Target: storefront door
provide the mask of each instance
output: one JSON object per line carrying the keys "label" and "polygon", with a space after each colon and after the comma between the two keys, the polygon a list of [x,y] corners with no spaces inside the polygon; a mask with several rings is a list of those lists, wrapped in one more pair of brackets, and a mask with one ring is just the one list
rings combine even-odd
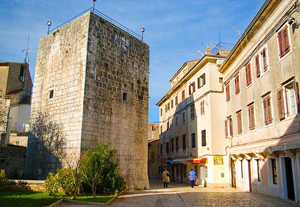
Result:
{"label": "storefront door", "polygon": [[291,158],[287,157],[284,158],[285,163],[286,179],[287,191],[288,199],[295,201],[295,200],[294,183],[292,167],[292,162]]}

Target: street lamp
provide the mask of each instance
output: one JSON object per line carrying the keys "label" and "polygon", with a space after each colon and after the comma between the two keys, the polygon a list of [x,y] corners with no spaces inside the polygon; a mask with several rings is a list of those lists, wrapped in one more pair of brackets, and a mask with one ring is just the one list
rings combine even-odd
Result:
{"label": "street lamp", "polygon": [[142,42],[143,40],[143,34],[145,30],[145,28],[141,28],[142,36]]}
{"label": "street lamp", "polygon": [[51,21],[49,21],[47,22],[48,28],[48,33],[46,34],[49,34],[51,23]]}

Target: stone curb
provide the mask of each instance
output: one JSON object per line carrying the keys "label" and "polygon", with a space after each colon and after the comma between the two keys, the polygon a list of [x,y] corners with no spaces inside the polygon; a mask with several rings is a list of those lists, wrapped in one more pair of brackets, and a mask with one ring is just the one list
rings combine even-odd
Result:
{"label": "stone curb", "polygon": [[47,206],[48,207],[56,207],[62,204],[63,203],[63,199],[61,199],[59,200],[54,203]]}
{"label": "stone curb", "polygon": [[125,190],[123,191],[122,191],[117,195],[110,199],[108,202],[104,203],[100,203],[84,201],[75,200],[67,199],[61,199],[52,204],[46,207],[56,207],[62,204],[63,203],[69,203],[85,205],[98,206],[108,205],[116,199],[121,195],[125,193],[127,191]]}
{"label": "stone curb", "polygon": [[124,190],[119,193],[119,194],[115,196],[106,203],[106,205],[108,205],[116,199],[121,195],[125,193],[127,191],[125,190]]}

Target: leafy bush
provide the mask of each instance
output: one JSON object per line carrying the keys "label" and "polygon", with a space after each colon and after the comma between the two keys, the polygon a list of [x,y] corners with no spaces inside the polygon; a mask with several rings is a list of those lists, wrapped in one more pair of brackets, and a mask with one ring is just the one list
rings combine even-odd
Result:
{"label": "leafy bush", "polygon": [[75,173],[73,169],[69,168],[64,168],[60,169],[57,169],[57,174],[49,173],[48,176],[45,181],[45,194],[48,195],[53,196],[57,194],[59,190],[59,189],[66,195],[74,195],[76,187],[75,184],[74,173]]}
{"label": "leafy bush", "polygon": [[73,178],[74,170],[70,168],[62,168],[57,170],[57,174],[55,175],[56,179],[64,193],[64,194],[69,195],[73,195],[75,191],[75,180]]}
{"label": "leafy bush", "polygon": [[96,151],[88,151],[85,155],[81,161],[80,166],[80,171],[82,176],[82,180],[84,183],[85,188],[88,184],[95,198],[96,193],[107,194],[107,195],[116,193],[125,188],[125,183],[123,178],[119,174],[118,160],[114,159],[114,155],[116,154],[116,149],[110,149],[107,143],[101,143],[96,146]]}
{"label": "leafy bush", "polygon": [[8,186],[9,182],[8,178],[5,176],[5,171],[3,168],[0,172],[0,190],[6,190]]}
{"label": "leafy bush", "polygon": [[45,191],[44,193],[49,196],[54,196],[58,193],[59,183],[57,181],[56,177],[54,173],[49,173],[45,181],[44,186]]}

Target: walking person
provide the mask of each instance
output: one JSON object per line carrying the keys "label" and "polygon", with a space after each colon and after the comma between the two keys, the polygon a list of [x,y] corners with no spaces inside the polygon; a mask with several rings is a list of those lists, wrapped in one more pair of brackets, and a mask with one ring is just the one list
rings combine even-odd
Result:
{"label": "walking person", "polygon": [[191,171],[189,173],[189,177],[191,184],[191,188],[194,188],[195,181],[197,178],[196,174],[193,170],[192,168]]}
{"label": "walking person", "polygon": [[170,183],[170,174],[167,170],[166,168],[165,168],[162,174],[162,180],[164,183],[164,188],[167,188],[168,186],[169,181]]}

